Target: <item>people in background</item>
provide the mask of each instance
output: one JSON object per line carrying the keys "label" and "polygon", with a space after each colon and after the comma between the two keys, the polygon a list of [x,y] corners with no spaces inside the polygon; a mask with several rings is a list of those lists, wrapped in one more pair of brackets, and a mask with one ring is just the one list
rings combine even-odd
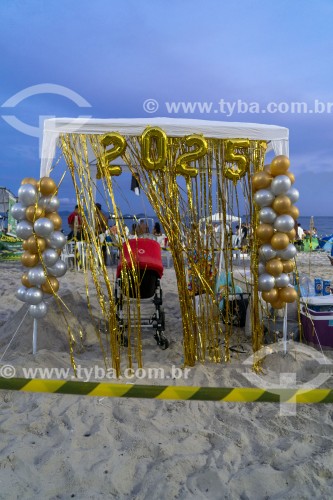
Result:
{"label": "people in background", "polygon": [[302,228],[300,223],[297,224],[296,239],[296,246],[298,249],[300,251],[304,249],[304,245],[303,240],[305,238],[305,234],[303,228]]}
{"label": "people in background", "polygon": [[147,222],[143,219],[141,219],[139,223],[139,225],[137,229],[137,235],[140,236],[144,235],[148,233],[149,233],[149,228]]}
{"label": "people in background", "polygon": [[[79,215],[78,205],[76,205],[73,212],[68,216],[68,224],[70,228],[71,231],[68,235],[68,240],[72,240],[75,236],[77,240],[80,241],[82,237],[82,220],[80,214]],[[76,233],[75,235],[75,231],[76,229]]]}
{"label": "people in background", "polygon": [[153,235],[156,236],[160,236],[162,235],[161,228],[159,222],[156,222],[153,229]]}
{"label": "people in background", "polygon": [[95,203],[96,212],[95,213],[95,233],[98,237],[101,244],[101,248],[105,265],[107,261],[107,250],[105,238],[106,238],[105,234],[108,228],[108,219],[106,215],[102,212],[102,208],[100,203]]}

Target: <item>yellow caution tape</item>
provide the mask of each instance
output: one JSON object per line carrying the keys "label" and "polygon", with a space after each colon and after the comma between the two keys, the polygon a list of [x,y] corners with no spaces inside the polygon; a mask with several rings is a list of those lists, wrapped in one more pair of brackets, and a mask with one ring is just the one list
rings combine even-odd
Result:
{"label": "yellow caution tape", "polygon": [[279,388],[268,390],[257,388],[232,388],[177,386],[165,386],[90,382],[17,378],[0,378],[0,389],[30,392],[80,395],[100,397],[117,397],[168,400],[188,400],[248,403],[274,402],[312,404],[333,402],[333,389],[297,389]]}

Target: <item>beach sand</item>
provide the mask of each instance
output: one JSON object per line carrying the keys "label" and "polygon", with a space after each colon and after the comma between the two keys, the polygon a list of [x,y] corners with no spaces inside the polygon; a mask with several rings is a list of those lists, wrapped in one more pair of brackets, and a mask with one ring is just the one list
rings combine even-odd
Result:
{"label": "beach sand", "polygon": [[[259,403],[253,404],[123,399],[0,391],[1,446],[0,463],[0,499],[97,499],[101,498],[144,499],[179,498],[218,499],[331,498],[333,485],[333,453],[332,449],[333,409],[331,405],[299,405],[295,416],[280,416],[280,404]],[[13,364],[21,377],[20,367],[70,367],[66,328],[54,306],[39,324],[38,353],[32,356],[32,319],[25,315],[26,307],[14,297],[22,272],[21,264],[1,262],[0,352],[3,364]],[[172,366],[181,367],[183,360],[179,302],[173,269],[166,269],[162,282],[167,325],[166,332],[170,342],[169,350],[163,351],[158,348],[150,330],[143,336],[144,367],[163,367],[168,375]],[[239,331],[236,337],[246,353],[233,353],[229,364],[200,363],[189,371],[187,380],[136,380],[141,383],[228,387],[249,386],[243,363],[251,353],[251,342]],[[103,364],[89,316],[84,310],[85,287],[82,273],[69,271],[61,280],[60,294],[73,311],[71,326],[76,331],[82,327],[84,350],[76,349],[76,362],[84,367]],[[305,380],[319,372],[318,363],[291,352],[285,359],[277,353],[265,362],[263,379],[278,377],[286,369]],[[333,268],[325,254],[299,254],[299,270],[333,280]],[[325,385],[332,386],[332,381],[328,380]],[[21,327],[12,338],[23,319]]]}

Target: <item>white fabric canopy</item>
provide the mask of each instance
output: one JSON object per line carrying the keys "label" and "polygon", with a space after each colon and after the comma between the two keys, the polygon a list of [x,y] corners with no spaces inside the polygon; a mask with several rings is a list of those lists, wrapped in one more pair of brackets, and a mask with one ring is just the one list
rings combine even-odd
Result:
{"label": "white fabric canopy", "polygon": [[269,142],[268,151],[273,149],[276,155],[283,154],[289,156],[289,130],[284,127],[269,125],[247,123],[212,121],[176,118],[165,118],[107,119],[79,118],[61,118],[45,119],[44,124],[43,142],[42,144],[40,177],[49,176],[55,154],[58,137],[62,133],[101,134],[114,131],[126,136],[140,136],[147,126],[157,126],[163,129],[169,137],[182,137],[193,133],[202,134],[207,138],[219,138],[223,139],[242,138],[253,140],[264,140]]}

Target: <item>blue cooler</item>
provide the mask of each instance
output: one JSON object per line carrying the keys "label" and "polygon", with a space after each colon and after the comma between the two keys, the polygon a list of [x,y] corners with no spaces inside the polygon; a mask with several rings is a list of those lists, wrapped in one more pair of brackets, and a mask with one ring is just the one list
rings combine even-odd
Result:
{"label": "blue cooler", "polygon": [[301,323],[302,323],[304,339],[309,343],[314,344],[315,346],[320,344],[323,347],[333,348],[333,295],[329,295],[325,296],[317,296],[301,297],[300,302]]}

